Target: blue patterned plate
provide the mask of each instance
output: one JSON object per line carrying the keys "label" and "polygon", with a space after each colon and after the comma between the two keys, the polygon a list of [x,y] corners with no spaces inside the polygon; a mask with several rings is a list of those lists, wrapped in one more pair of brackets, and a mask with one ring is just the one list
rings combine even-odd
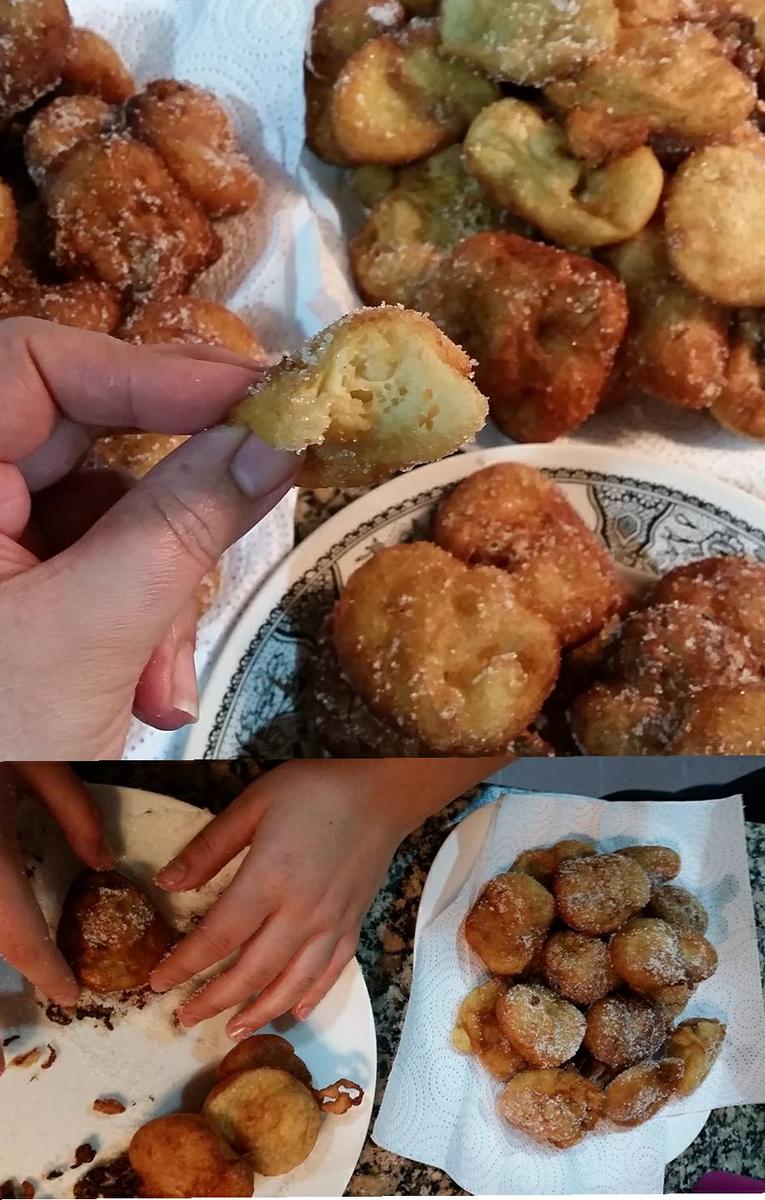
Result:
{"label": "blue patterned plate", "polygon": [[765,561],[765,504],[743,492],[681,468],[603,448],[553,445],[508,447],[464,453],[411,471],[367,493],[328,520],[282,562],[248,604],[212,671],[202,696],[200,721],[190,733],[185,749],[186,758],[228,759],[245,755],[275,759],[314,755],[320,752],[302,718],[304,690],[310,686],[307,668],[319,628],[352,571],[381,547],[426,536],[434,506],[451,485],[482,467],[501,461],[521,461],[539,468],[560,485],[585,522],[601,537],[627,574],[648,577],[693,559],[720,554],[753,555]]}

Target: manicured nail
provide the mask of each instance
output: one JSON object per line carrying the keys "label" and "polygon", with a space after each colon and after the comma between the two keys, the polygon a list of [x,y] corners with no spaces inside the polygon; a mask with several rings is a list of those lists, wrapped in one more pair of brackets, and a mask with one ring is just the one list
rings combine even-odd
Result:
{"label": "manicured nail", "polygon": [[292,486],[300,461],[295,454],[289,451],[277,450],[267,445],[254,435],[250,435],[237,450],[232,460],[231,471],[240,489],[249,497],[253,499],[264,498],[280,488],[285,492]]}
{"label": "manicured nail", "polygon": [[185,723],[195,723],[199,716],[198,686],[193,645],[190,641],[182,641],[178,647],[173,668],[171,696],[171,706],[178,713],[186,717]]}
{"label": "manicured nail", "polygon": [[302,1022],[308,1019],[314,1009],[314,1005],[304,1004],[299,1004],[293,1011],[293,1015],[295,1019]]}
{"label": "manicured nail", "polygon": [[155,879],[155,883],[161,887],[176,887],[181,884],[187,873],[186,867],[181,860],[173,860],[156,874]]}
{"label": "manicured nail", "polygon": [[236,1042],[240,1042],[252,1035],[254,1031],[252,1027],[241,1023],[233,1022],[226,1026],[226,1033],[229,1038]]}

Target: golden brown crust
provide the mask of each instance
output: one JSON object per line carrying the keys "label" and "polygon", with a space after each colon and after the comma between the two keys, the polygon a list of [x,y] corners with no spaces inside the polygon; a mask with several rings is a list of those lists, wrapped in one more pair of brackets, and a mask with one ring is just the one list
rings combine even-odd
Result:
{"label": "golden brown crust", "polygon": [[421,542],[382,549],[350,578],[335,608],[334,640],[340,664],[353,687],[375,714],[417,737],[430,752],[475,755],[502,753],[535,718],[554,683],[558,667],[557,640],[550,626],[519,603],[508,577],[492,568],[468,568],[435,546]]}
{"label": "golden brown crust", "polygon": [[220,255],[220,240],[200,208],[180,189],[152,149],[126,135],[109,135],[96,141],[80,142],[62,157],[53,176],[47,183],[45,196],[54,231],[54,257],[59,266],[75,275],[92,275],[119,291],[140,300],[184,292],[197,275]]}
{"label": "golden brown crust", "polygon": [[681,755],[765,755],[765,685],[740,688],[707,688],[697,698],[693,707],[681,725],[672,746],[672,752]]}
{"label": "golden brown crust", "polygon": [[730,338],[730,348],[724,380],[712,407],[713,416],[725,427],[736,433],[760,440],[765,440],[765,374],[763,370],[765,331],[761,309],[744,309],[735,315]]}
{"label": "golden brown crust", "polygon": [[194,85],[173,80],[155,80],[129,102],[126,109],[127,124],[136,137],[154,149],[175,179],[212,219],[245,212],[255,206],[260,198],[262,184],[237,142],[231,119],[215,94]]}
{"label": "golden brown crust", "polygon": [[210,300],[192,296],[171,296],[137,305],[131,312],[120,328],[119,335],[122,340],[135,344],[203,344],[222,347],[257,360],[264,354],[262,345],[247,324],[232,311]]}
{"label": "golden brown crust", "polygon": [[586,1021],[579,1009],[547,988],[534,983],[521,983],[512,986],[498,998],[496,1006],[497,1021],[501,1031],[521,1056],[534,1068],[555,1067],[573,1058],[580,1046],[586,1029]]}
{"label": "golden brown crust", "polygon": [[0,180],[0,269],[10,262],[16,244],[18,229],[18,220],[15,202],[12,191],[5,183]]}
{"label": "golden brown crust", "polygon": [[630,920],[614,933],[610,943],[611,962],[618,975],[634,990],[651,994],[656,989],[687,982],[686,964],[675,929],[667,923],[656,917],[638,917]]}
{"label": "golden brown crust", "polygon": [[491,1075],[505,1083],[520,1071],[526,1069],[527,1063],[502,1033],[497,1022],[496,1005],[504,990],[503,986],[498,980],[489,980],[473,989],[461,1003],[455,1027],[452,1034],[452,1044],[459,1052],[474,1055]]}
{"label": "golden brown crust", "polygon": [[407,14],[399,0],[320,0],[315,9],[309,60],[311,72],[322,78],[332,80],[336,79],[344,64],[367,42],[374,38],[400,28]]}
{"label": "golden brown crust", "polygon": [[321,1110],[312,1093],[289,1072],[268,1066],[252,1070],[243,1070],[228,1076],[216,1084],[205,1101],[202,1114],[226,1139],[236,1151],[244,1155],[257,1173],[271,1177],[288,1173],[305,1160],[315,1145],[321,1122]]}
{"label": "golden brown crust", "polygon": [[515,584],[519,600],[552,624],[564,646],[580,642],[594,635],[612,615],[626,608],[627,596],[615,566],[602,542],[588,529],[558,487],[537,470],[520,463],[507,462],[486,468],[461,481],[438,507],[433,524],[433,541],[466,563],[495,566],[507,572]]}
{"label": "golden brown crust", "polygon": [[603,1114],[605,1101],[602,1090],[592,1082],[571,1069],[549,1068],[521,1072],[508,1083],[499,1100],[499,1111],[509,1125],[526,1133],[541,1143],[564,1149],[577,1144],[592,1129]]}
{"label": "golden brown crust", "polygon": [[347,166],[349,161],[341,149],[335,136],[331,114],[331,105],[334,81],[320,78],[305,70],[304,81],[306,100],[306,142],[314,154],[323,161],[336,166]]}
{"label": "golden brown crust", "polygon": [[66,59],[62,68],[61,91],[66,94],[97,96],[109,104],[122,104],[133,94],[135,87],[132,76],[116,50],[103,36],[92,30],[81,27],[74,27],[71,32]]}
{"label": "golden brown crust", "polygon": [[62,155],[83,139],[93,139],[113,126],[115,119],[114,110],[102,99],[94,95],[76,95],[72,96],[58,96],[36,114],[28,126],[24,139],[25,160],[31,177],[42,187],[48,174]]}
{"label": "golden brown crust", "polygon": [[487,882],[467,916],[464,929],[466,941],[489,970],[500,975],[515,975],[526,969],[541,947],[555,914],[555,907],[552,895],[532,877],[517,872],[507,872]]}
{"label": "golden brown crust", "polygon": [[583,1044],[597,1060],[616,1070],[621,1070],[655,1054],[663,1044],[668,1028],[666,1014],[648,1001],[631,994],[613,994],[595,1002],[587,1012],[587,1027]]}
{"label": "golden brown crust", "polygon": [[680,871],[681,863],[680,855],[673,849],[665,846],[651,844],[627,846],[619,849],[615,852],[631,858],[640,864],[648,876],[652,883],[666,882],[676,877]]}
{"label": "golden brown crust", "polygon": [[563,930],[551,934],[544,946],[541,956],[542,973],[550,986],[562,997],[580,1005],[588,1005],[610,993],[619,985],[619,979],[612,965],[608,945],[600,939],[571,930]]}
{"label": "golden brown crust", "polygon": [[672,883],[653,889],[647,912],[651,915],[659,918],[678,929],[694,931],[704,934],[708,926],[708,914],[697,897],[679,885]]}
{"label": "golden brown crust", "polygon": [[3,63],[0,73],[0,124],[15,113],[25,110],[59,83],[65,62],[71,30],[71,20],[65,0],[0,0],[0,40]]}
{"label": "golden brown crust", "polygon": [[[689,562],[667,572],[656,584],[650,596],[650,604],[681,604],[692,605],[746,638],[757,658],[765,661],[765,564],[757,559],[729,556],[718,556]],[[723,683],[719,675],[711,679],[707,682]]]}
{"label": "golden brown crust", "polygon": [[631,859],[613,854],[589,856],[566,860],[559,865],[553,881],[553,890],[559,913],[570,927],[580,932],[591,934],[609,933],[619,929],[630,917],[645,907],[651,896],[650,881],[641,866]]}
{"label": "golden brown crust", "polygon": [[489,397],[492,415],[504,432],[519,441],[550,441],[577,427],[595,411],[628,320],[624,286],[605,268],[579,256],[509,234],[493,232],[469,237],[449,253],[421,290],[418,303],[445,332],[477,359],[476,382]]}
{"label": "golden brown crust", "polygon": [[293,450],[307,449],[298,480],[304,486],[362,486],[388,478],[398,470],[446,456],[474,435],[484,423],[487,403],[470,381],[470,360],[423,315],[394,308],[358,310],[322,332],[295,355],[282,361],[232,412],[232,420],[247,425],[270,445]]}
{"label": "golden brown crust", "polygon": [[169,927],[142,891],[131,881],[115,871],[86,870],[74,880],[66,895],[57,931],[57,944],[81,985],[103,994],[138,989],[148,984],[150,974],[168,948],[172,936]]}
{"label": "golden brown crust", "polygon": [[217,1068],[217,1078],[221,1080],[238,1071],[267,1067],[283,1070],[292,1075],[308,1088],[313,1087],[311,1074],[303,1060],[299,1058],[290,1042],[280,1036],[272,1034],[259,1034],[247,1038],[233,1047],[222,1059]]}
{"label": "golden brown crust", "polygon": [[573,74],[590,59],[598,57],[613,45],[618,27],[617,13],[612,0],[582,0],[572,5],[562,5],[554,0],[532,0],[523,4],[508,4],[501,0],[478,4],[471,0],[442,0],[441,31],[445,46],[493,75],[518,84],[538,85]]}
{"label": "golden brown crust", "polygon": [[666,1046],[666,1054],[681,1059],[684,1065],[684,1071],[677,1087],[678,1096],[685,1097],[691,1095],[707,1077],[719,1053],[726,1034],[726,1026],[714,1019],[694,1018],[681,1023],[673,1032]]}
{"label": "golden brown crust", "polygon": [[638,1126],[657,1114],[675,1093],[682,1078],[684,1069],[682,1061],[676,1058],[666,1058],[656,1062],[647,1061],[628,1068],[617,1076],[605,1089],[605,1116],[617,1124],[630,1127]]}
{"label": "golden brown crust", "polygon": [[405,164],[420,159],[460,140],[474,116],[499,95],[496,86],[465,64],[441,52],[435,28],[419,25],[369,41],[346,62],[332,90],[331,119],[337,145],[350,162],[363,163]]}
{"label": "golden brown crust", "polygon": [[251,1197],[254,1182],[252,1168],[230,1148],[227,1142],[203,1117],[196,1114],[175,1113],[156,1118],[143,1126],[134,1134],[129,1147],[130,1165],[141,1180],[143,1196],[188,1197]]}
{"label": "golden brown crust", "polygon": [[537,107],[515,98],[506,98],[484,109],[473,121],[463,144],[467,166],[494,201],[540,229],[545,236],[563,245],[600,246],[623,241],[639,232],[654,215],[664,183],[663,171],[650,148],[643,145],[594,169],[574,156],[562,127],[554,119],[546,118]]}

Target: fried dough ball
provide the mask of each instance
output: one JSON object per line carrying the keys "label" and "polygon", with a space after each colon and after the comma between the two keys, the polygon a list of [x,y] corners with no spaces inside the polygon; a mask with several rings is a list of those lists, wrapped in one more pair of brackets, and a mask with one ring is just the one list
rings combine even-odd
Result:
{"label": "fried dough ball", "polygon": [[676,1092],[683,1075],[683,1062],[677,1058],[666,1058],[657,1062],[645,1061],[628,1068],[617,1076],[605,1089],[605,1116],[616,1124],[632,1127],[642,1124],[656,1114]]}
{"label": "fried dough ball", "polygon": [[674,736],[680,724],[680,717],[674,714],[671,704],[656,695],[644,692],[631,685],[596,682],[574,700],[569,712],[570,729],[576,744],[583,754],[595,756],[627,756],[656,755],[664,752]]}
{"label": "fried dough ball", "polygon": [[611,962],[618,975],[635,990],[651,993],[655,989],[685,982],[687,978],[685,958],[681,950],[677,933],[671,925],[657,918],[633,918],[613,934],[610,944]]}
{"label": "fried dough ball", "polygon": [[381,35],[401,27],[406,19],[406,13],[399,0],[323,0],[316,6],[310,51],[310,69],[319,77],[334,80],[346,62],[367,42]]}
{"label": "fried dough ball", "polygon": [[560,996],[577,1004],[588,1005],[608,994],[618,986],[619,979],[611,963],[608,945],[599,939],[567,929],[551,934],[544,946],[541,955],[542,972],[547,982]]}
{"label": "fried dough ball", "polygon": [[563,645],[578,643],[596,633],[614,613],[626,607],[626,592],[607,550],[568,502],[562,491],[540,471],[520,463],[506,462],[482,469],[459,483],[439,505],[433,523],[434,542],[470,565],[491,565],[508,572],[525,604],[553,625]]}
{"label": "fried dough ball", "polygon": [[660,696],[685,699],[709,685],[737,685],[757,682],[761,675],[761,664],[746,635],[720,623],[702,609],[678,600],[671,600],[628,615],[612,645],[608,657],[608,671],[618,679]]}
{"label": "fried dough ball", "polygon": [[116,50],[104,37],[92,30],[76,26],[72,31],[61,75],[61,91],[65,94],[88,95],[99,97],[109,104],[123,104],[135,91],[134,80]]}
{"label": "fried dough ball", "polygon": [[686,1008],[696,988],[688,983],[682,983],[659,988],[651,992],[650,1001],[665,1018],[669,1022],[674,1021]]}
{"label": "fried dough ball", "polygon": [[311,1088],[312,1084],[311,1074],[305,1063],[295,1052],[291,1043],[281,1036],[270,1034],[252,1035],[236,1045],[226,1054],[217,1067],[217,1078],[221,1080],[241,1070],[250,1070],[265,1067],[280,1069],[295,1077],[307,1088]]}
{"label": "fried dough ball", "polygon": [[508,97],[484,109],[472,123],[463,144],[467,166],[496,203],[506,207],[541,230],[550,239],[566,245],[597,246],[623,241],[639,232],[653,216],[663,189],[664,174],[652,151],[645,145],[596,169],[588,167],[570,152],[563,129],[531,104]]}
{"label": "fried dough ball", "polygon": [[527,1067],[526,1062],[502,1033],[497,1022],[495,1009],[497,1001],[503,993],[503,986],[497,980],[490,980],[473,989],[461,1003],[456,1024],[452,1034],[452,1044],[460,1053],[475,1055],[490,1074],[503,1082],[507,1082],[516,1074]]}
{"label": "fried dough ball", "polygon": [[728,316],[726,311],[683,284],[671,271],[663,230],[652,225],[608,252],[607,259],[626,286],[630,310],[630,321],[621,357],[621,366],[627,386],[636,391],[647,393],[665,402],[692,409],[704,409],[718,401],[725,384],[728,352],[727,334]]}
{"label": "fried dough ball", "polygon": [[284,449],[307,450],[298,479],[304,487],[354,487],[380,482],[401,469],[446,456],[478,432],[486,418],[486,401],[470,380],[470,359],[444,336],[426,316],[398,309],[383,308],[355,311],[322,332],[293,356],[285,359],[231,412],[235,422],[247,425],[269,444]]}
{"label": "fried dough ball", "polygon": [[681,869],[681,862],[680,855],[670,847],[650,844],[652,845],[633,845],[618,849],[615,853],[627,856],[638,862],[646,873],[652,883],[666,882],[676,877]]}
{"label": "fried dough ball", "polygon": [[337,166],[349,166],[349,160],[340,148],[335,135],[331,117],[331,104],[334,82],[320,78],[307,71],[303,74],[306,100],[306,113],[305,120],[307,145],[318,158],[327,163]]}
{"label": "fried dough ball", "polygon": [[674,1058],[680,1058],[684,1065],[684,1071],[676,1090],[679,1096],[688,1097],[702,1084],[709,1074],[720,1052],[726,1033],[726,1026],[714,1019],[694,1018],[681,1023],[673,1032],[667,1043],[665,1053]]}
{"label": "fried dough ball", "polygon": [[754,309],[745,309],[736,314],[730,340],[730,347],[724,381],[712,408],[713,415],[726,429],[760,440],[765,440],[765,375],[763,371],[765,332],[761,311]]}
{"label": "fried dough ball", "polygon": [[706,933],[709,921],[708,914],[699,900],[691,892],[677,884],[667,884],[653,890],[647,910],[650,915],[657,917],[679,930],[696,932],[702,934]]}
{"label": "fried dough ball", "polygon": [[743,635],[748,639],[757,657],[765,660],[765,609],[761,599],[765,591],[765,563],[752,558],[721,556],[706,558],[681,565],[671,570],[659,580],[652,591],[650,599],[653,604],[679,603],[695,606],[716,620]]}
{"label": "fried dough ball", "polygon": [[718,957],[716,949],[701,933],[693,930],[679,930],[676,935],[681,955],[684,963],[686,980],[691,985],[696,985],[710,977],[715,973],[718,963]]}
{"label": "fried dough ball", "polygon": [[595,847],[591,842],[578,839],[565,839],[548,848],[537,848],[522,852],[513,863],[511,870],[530,875],[544,885],[548,886],[559,864],[567,859],[580,857],[595,853]]}
{"label": "fried dough ball", "polygon": [[135,344],[202,344],[224,347],[236,353],[257,359],[264,353],[261,343],[243,320],[225,307],[206,299],[190,296],[171,296],[144,303],[134,308],[122,326],[119,335],[122,340]]}
{"label": "fried dough ball", "polygon": [[419,303],[445,332],[477,359],[476,383],[489,396],[492,415],[504,433],[521,442],[551,441],[580,425],[596,408],[627,323],[625,289],[609,271],[587,259],[509,234],[481,233],[462,242],[447,254],[420,292]]}
{"label": "fried dough ball", "polygon": [[679,755],[765,755],[765,686],[749,686],[739,688],[706,688],[696,700],[694,706],[681,726],[672,744],[672,752]]}
{"label": "fried dough ball", "polygon": [[621,1070],[655,1054],[662,1045],[667,1033],[667,1018],[660,1008],[637,996],[629,994],[613,994],[596,1001],[589,1009],[586,1016],[587,1026],[583,1041],[584,1046],[601,1062],[616,1070]]}
{"label": "fried dough ball", "polygon": [[497,1021],[501,1031],[523,1058],[533,1067],[556,1067],[574,1057],[582,1042],[586,1027],[585,1017],[575,1006],[541,985],[521,982],[513,986],[498,998],[496,1006]]}
{"label": "fried dough ball", "polygon": [[461,147],[453,146],[432,156],[422,163],[401,172],[396,186],[376,204],[350,246],[350,264],[361,297],[371,303],[387,302],[416,306],[420,289],[429,274],[441,261],[445,252],[466,237],[480,231],[496,228],[503,220],[475,179],[464,170]]}
{"label": "fried dough ball", "polygon": [[215,219],[244,212],[252,208],[260,198],[262,183],[238,144],[231,119],[216,95],[195,85],[171,80],[155,80],[128,102],[126,113],[128,126],[136,137],[154,149],[175,179],[211,218]]}
{"label": "fried dough ball", "polygon": [[0,180],[0,269],[9,263],[14,252],[18,230],[18,221],[16,207],[12,191],[5,183]]}
{"label": "fried dough ball", "polygon": [[565,114],[564,122],[566,143],[570,152],[578,159],[589,167],[597,167],[616,159],[620,159],[646,144],[650,134],[650,123],[643,117],[622,117],[616,122],[604,104],[598,103],[586,108],[574,108]]}
{"label": "fried dough ball", "polygon": [[751,81],[729,62],[717,38],[708,30],[697,24],[668,25],[650,23],[622,30],[613,49],[586,67],[578,76],[550,84],[545,91],[552,103],[565,110],[605,106],[615,125],[624,117],[632,121],[637,117],[648,121],[651,131],[694,141],[724,136],[743,124],[756,103],[756,91]]}
{"label": "fried dough ball", "polygon": [[417,25],[367,42],[345,65],[334,86],[331,105],[331,120],[337,144],[349,161],[359,163],[407,164],[460,140],[476,113],[499,97],[498,87],[464,63],[442,52],[435,27]]}
{"label": "fried dough ball", "polygon": [[66,894],[58,927],[57,944],[81,984],[100,994],[132,990],[145,986],[151,973],[171,943],[171,930],[144,893],[130,880],[113,870],[103,871],[86,870],[74,880]]}
{"label": "fried dough ball", "polygon": [[458,755],[499,754],[536,718],[557,677],[559,658],[556,635],[548,624],[521,605],[507,576],[492,568],[468,568],[435,546],[422,542],[381,549],[352,575],[335,607],[334,640],[342,670],[374,714],[421,741],[431,752]]}
{"label": "fried dough ball", "polygon": [[266,1067],[252,1070],[242,1070],[224,1078],[212,1089],[203,1106],[203,1115],[237,1152],[243,1154],[257,1173],[270,1177],[286,1174],[305,1160],[314,1148],[321,1124],[321,1111],[311,1091],[287,1071]]}
{"label": "fried dough ball", "polygon": [[555,916],[555,907],[552,895],[532,877],[514,872],[507,872],[488,881],[470,911],[465,922],[465,937],[472,950],[479,956],[488,970],[500,975],[514,975],[526,969],[542,945]]}
{"label": "fried dough ball", "polygon": [[105,285],[84,280],[56,286],[39,285],[34,281],[27,285],[16,288],[5,288],[0,283],[0,317],[32,317],[96,332],[110,333],[115,330],[120,320],[121,306],[115,293]]}
{"label": "fried dough ball", "polygon": [[560,915],[567,924],[579,932],[594,934],[608,933],[619,929],[628,919],[647,905],[651,894],[650,881],[642,867],[632,859],[614,854],[607,854],[566,860],[560,864],[553,881],[553,890]]}
{"label": "fried dough ball", "polygon": [[669,255],[674,268],[686,282],[704,295],[720,304],[750,306],[765,305],[765,248],[752,232],[765,227],[765,139],[760,139],[761,144],[713,145],[696,151],[679,168],[670,185],[665,208],[665,223]]}
{"label": "fried dough ball", "polygon": [[114,110],[104,101],[95,95],[58,96],[36,114],[28,126],[24,139],[25,160],[31,177],[39,186],[43,186],[46,176],[65,152],[84,139],[93,139],[110,128],[115,122]]}
{"label": "fried dough ball", "polygon": [[510,1126],[524,1132],[541,1143],[565,1149],[577,1144],[592,1129],[603,1114],[605,1102],[604,1092],[597,1086],[571,1069],[550,1068],[520,1072],[508,1083],[499,1098],[499,1111]]}
{"label": "fried dough ball", "polygon": [[232,1150],[227,1141],[201,1115],[184,1113],[174,1113],[154,1119],[143,1126],[133,1135],[128,1152],[131,1166],[141,1181],[141,1195],[147,1197],[248,1197],[252,1195],[254,1179],[252,1168]]}
{"label": "fried dough ball", "polygon": [[0,73],[0,124],[15,113],[27,109],[59,83],[66,58],[71,29],[71,19],[65,0],[0,0],[0,51],[2,58]]}
{"label": "fried dough ball", "polygon": [[140,301],[184,292],[197,275],[220,255],[220,240],[200,208],[180,189],[152,149],[126,135],[109,135],[95,141],[81,141],[64,156],[46,187],[46,201],[54,229],[54,258],[59,266],[75,275],[89,274]]}
{"label": "fried dough ball", "polygon": [[553,0],[527,0],[523,3],[510,3],[500,0],[477,3],[473,0],[443,0],[441,20],[441,35],[446,48],[494,75],[518,84],[541,85],[553,79],[566,77],[614,45],[618,27],[618,15],[612,0],[577,0],[572,4],[563,5]]}

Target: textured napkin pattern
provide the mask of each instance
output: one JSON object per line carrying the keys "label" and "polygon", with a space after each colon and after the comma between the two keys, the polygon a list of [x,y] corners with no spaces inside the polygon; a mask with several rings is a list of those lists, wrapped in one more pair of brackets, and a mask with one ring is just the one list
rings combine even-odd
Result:
{"label": "textured napkin pattern", "polygon": [[[654,1193],[662,1192],[668,1117],[727,1105],[765,1102],[765,1021],[740,797],[704,802],[605,802],[582,797],[506,794],[496,805],[484,843],[467,881],[451,905],[424,930],[417,951],[412,991],[402,1036],[373,1137],[385,1149],[444,1169],[460,1186],[475,1194]],[[700,986],[684,1016],[705,1015],[724,1020],[729,1033],[713,1072],[693,1096],[670,1103],[659,1117],[631,1131],[605,1127],[569,1151],[546,1149],[500,1122],[495,1107],[500,1086],[474,1060],[451,1049],[450,1035],[461,999],[487,975],[461,936],[461,924],[484,883],[509,865],[522,849],[580,835],[591,836],[606,850],[641,841],[671,845],[681,853],[684,865],[678,881],[698,895],[710,913],[709,935],[721,957],[717,974]]]}

